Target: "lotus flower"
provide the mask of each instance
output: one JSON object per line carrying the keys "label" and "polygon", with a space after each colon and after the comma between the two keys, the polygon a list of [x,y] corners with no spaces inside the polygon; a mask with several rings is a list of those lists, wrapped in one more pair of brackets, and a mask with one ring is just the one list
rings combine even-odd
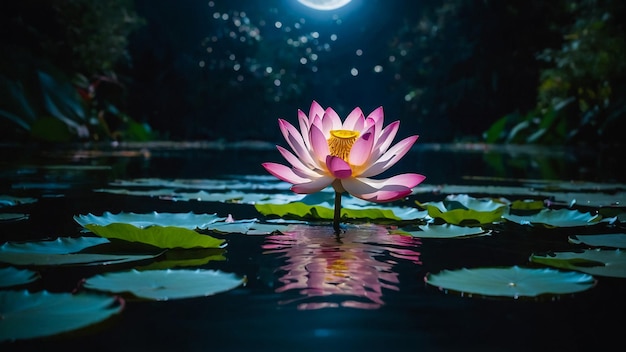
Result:
{"label": "lotus flower", "polygon": [[399,121],[394,122],[383,128],[384,113],[382,107],[377,108],[366,117],[360,108],[355,108],[343,122],[332,108],[323,109],[317,102],[313,100],[308,117],[303,111],[298,110],[300,131],[284,119],[278,119],[279,126],[285,139],[294,153],[280,146],[277,147],[282,156],[289,162],[290,166],[269,162],[262,164],[267,171],[279,179],[292,184],[291,190],[297,193],[306,194],[317,192],[331,185],[336,192],[335,215],[339,217],[340,195],[345,192],[362,199],[375,202],[387,202],[397,200],[411,193],[413,187],[426,179],[423,175],[412,173],[401,174],[385,179],[371,179],[387,170],[408,152],[417,139],[417,135],[407,137],[390,148],[399,128]]}
{"label": "lotus flower", "polygon": [[333,108],[324,109],[314,100],[308,116],[303,111],[298,110],[300,131],[284,119],[279,119],[280,128],[293,153],[280,146],[276,146],[282,155],[292,166],[269,162],[262,164],[268,172],[280,179],[294,185],[290,189],[297,193],[307,194],[317,192],[331,185],[339,193],[347,192],[355,197],[374,202],[384,202],[397,200],[411,193],[412,188],[425,179],[423,175],[411,173],[397,175],[390,178],[377,180],[370,178],[384,172],[404,156],[410,149],[417,139],[417,135],[406,138],[389,148],[399,128],[399,121],[394,122],[383,128],[384,115],[382,107],[377,108],[366,117],[358,107],[353,110],[343,123]]}

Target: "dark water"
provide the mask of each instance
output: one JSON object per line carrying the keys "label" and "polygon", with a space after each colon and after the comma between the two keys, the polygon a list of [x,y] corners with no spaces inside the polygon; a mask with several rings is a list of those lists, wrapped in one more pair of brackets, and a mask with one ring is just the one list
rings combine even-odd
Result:
{"label": "dark water", "polygon": [[[208,297],[158,302],[127,300],[124,312],[97,326],[54,337],[0,344],[1,350],[120,351],[467,351],[551,350],[564,351],[608,350],[623,340],[626,287],[625,279],[602,277],[591,290],[574,294],[527,299],[488,298],[441,291],[424,283],[425,274],[465,267],[527,265],[531,253],[570,248],[566,240],[572,230],[538,231],[506,229],[492,236],[463,239],[424,239],[387,235],[379,227],[360,224],[346,224],[346,232],[338,238],[333,235],[330,224],[321,223],[311,227],[297,227],[290,233],[261,236],[227,234],[226,261],[209,262],[200,268],[221,270],[248,277],[246,286]],[[112,212],[182,212],[236,214],[238,218],[261,218],[252,205],[189,201],[176,202],[150,197],[138,197],[92,192],[114,180],[146,177],[173,178],[212,178],[238,174],[265,174],[259,164],[264,161],[282,161],[272,146],[263,145],[150,145],[70,149],[26,149],[7,147],[3,149],[2,194],[37,197],[38,202],[1,211],[31,214],[28,221],[1,223],[2,241],[75,236],[81,230],[72,217],[77,214]],[[499,148],[472,145],[452,146],[428,145],[412,150],[392,172],[412,171],[426,174],[428,184],[489,184],[497,180],[512,183],[517,179],[581,180],[612,183],[625,181],[619,171],[621,154],[606,151],[582,152],[563,149]],[[42,280],[28,288],[70,293],[82,279],[105,269],[99,268],[53,268],[42,270]],[[411,196],[420,201],[441,200],[442,194],[424,194]]]}

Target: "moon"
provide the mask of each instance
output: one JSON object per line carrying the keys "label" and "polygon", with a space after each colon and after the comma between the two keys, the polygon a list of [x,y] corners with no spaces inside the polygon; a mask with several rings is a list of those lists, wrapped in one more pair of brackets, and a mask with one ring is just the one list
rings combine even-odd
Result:
{"label": "moon", "polygon": [[307,7],[317,10],[326,11],[334,10],[342,7],[348,4],[352,0],[296,0]]}

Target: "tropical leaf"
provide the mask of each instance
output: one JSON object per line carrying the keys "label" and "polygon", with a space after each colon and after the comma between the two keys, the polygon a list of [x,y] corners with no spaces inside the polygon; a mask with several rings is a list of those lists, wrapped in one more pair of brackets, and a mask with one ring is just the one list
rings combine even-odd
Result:
{"label": "tropical leaf", "polygon": [[554,267],[572,270],[575,270],[593,275],[613,277],[626,278],[626,255],[619,249],[614,250],[592,249],[588,249],[580,252],[561,252],[546,254],[534,254],[530,257],[530,261]]}
{"label": "tropical leaf", "polygon": [[87,279],[84,284],[85,288],[121,294],[127,292],[139,298],[162,301],[207,296],[231,290],[245,283],[247,278],[238,277],[234,274],[213,270],[157,270],[141,271],[135,270],[101,274]]}
{"label": "tropical leaf", "polygon": [[19,269],[12,267],[7,267],[5,268],[0,268],[0,288],[4,288],[8,287],[21,285],[29,283],[36,281],[40,277],[37,272],[25,269]]}
{"label": "tropical leaf", "polygon": [[49,336],[82,328],[105,320],[115,314],[121,312],[124,306],[118,298],[104,295],[83,293],[79,294],[61,293],[54,293],[43,291],[32,293],[26,290],[20,291],[10,291],[0,291],[0,312],[2,312],[2,319],[0,319],[0,342],[35,338]]}
{"label": "tropical leaf", "polygon": [[159,248],[221,248],[225,245],[225,241],[208,235],[203,235],[186,228],[171,226],[159,226],[155,225],[143,228],[140,228],[131,224],[123,223],[113,223],[106,225],[88,224],[84,227],[101,237],[112,239],[117,239],[132,242],[146,244]]}
{"label": "tropical leaf", "polygon": [[537,269],[514,266],[502,268],[498,267],[450,270],[444,270],[435,274],[427,274],[425,278],[426,283],[444,290],[451,290],[463,293],[516,298],[523,297],[535,297],[546,294],[563,294],[579,292],[593,287],[597,281],[590,275],[574,272],[565,272],[549,268]]}

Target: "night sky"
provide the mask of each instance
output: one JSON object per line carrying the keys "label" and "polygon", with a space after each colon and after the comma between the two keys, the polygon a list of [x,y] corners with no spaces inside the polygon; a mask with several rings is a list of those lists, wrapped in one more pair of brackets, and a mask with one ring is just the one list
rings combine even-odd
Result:
{"label": "night sky", "polygon": [[[468,18],[445,1],[354,0],[344,8],[332,11],[318,11],[306,8],[295,0],[254,1],[250,0],[176,1],[135,0],[136,12],[148,22],[131,36],[129,50],[132,61],[129,113],[137,119],[149,122],[156,131],[166,131],[167,137],[174,139],[259,139],[277,141],[281,139],[276,120],[281,117],[295,123],[298,108],[307,112],[313,99],[325,107],[332,106],[343,118],[357,105],[367,114],[378,106],[383,106],[387,122],[402,120],[400,135],[420,134],[421,141],[445,142],[476,139],[497,118],[516,109],[530,106],[534,102],[537,80],[535,67],[522,66],[534,62],[533,47],[521,41],[518,49],[514,38],[523,30],[497,16],[497,8],[478,8]],[[480,55],[499,59],[500,65],[489,69]],[[505,24],[499,31],[492,27]],[[474,22],[482,17],[486,22]]]}

